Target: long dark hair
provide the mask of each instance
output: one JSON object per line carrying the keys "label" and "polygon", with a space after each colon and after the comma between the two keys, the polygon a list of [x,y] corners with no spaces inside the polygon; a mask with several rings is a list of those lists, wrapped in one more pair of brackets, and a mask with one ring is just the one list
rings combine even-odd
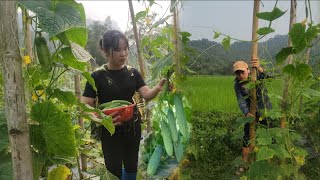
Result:
{"label": "long dark hair", "polygon": [[117,47],[118,49],[119,41],[121,39],[125,40],[128,48],[129,48],[129,45],[127,37],[121,32],[117,30],[109,30],[103,34],[103,38],[99,41],[100,49],[106,52],[111,52],[113,56],[113,52]]}

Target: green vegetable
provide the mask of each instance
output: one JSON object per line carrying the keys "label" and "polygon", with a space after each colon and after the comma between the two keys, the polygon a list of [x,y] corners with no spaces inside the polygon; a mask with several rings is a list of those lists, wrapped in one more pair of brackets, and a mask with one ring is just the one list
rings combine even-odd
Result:
{"label": "green vegetable", "polygon": [[161,120],[160,123],[161,127],[161,131],[164,144],[165,148],[166,151],[168,155],[172,156],[173,154],[173,145],[172,143],[170,130],[167,124],[164,120]]}
{"label": "green vegetable", "polygon": [[176,143],[178,139],[178,133],[176,125],[176,120],[174,116],[174,114],[172,110],[173,109],[168,109],[167,113],[168,121],[168,125],[171,133],[171,137],[173,142]]}
{"label": "green vegetable", "polygon": [[163,153],[163,149],[161,145],[158,145],[154,151],[149,161],[147,169],[147,174],[152,176],[156,174],[157,170],[157,169],[160,164],[161,157]]}
{"label": "green vegetable", "polygon": [[179,94],[175,94],[174,97],[174,101],[176,113],[177,123],[179,127],[179,129],[183,136],[188,137],[188,130],[187,123],[186,119],[183,105],[181,95]]}
{"label": "green vegetable", "polygon": [[101,109],[108,109],[117,108],[129,105],[131,105],[131,102],[123,100],[115,100],[105,103],[102,104],[98,107]]}
{"label": "green vegetable", "polygon": [[36,49],[37,54],[39,62],[43,70],[47,71],[45,72],[50,72],[52,68],[51,55],[51,54],[48,47],[47,42],[45,38],[40,36],[41,37],[36,37],[35,41]]}

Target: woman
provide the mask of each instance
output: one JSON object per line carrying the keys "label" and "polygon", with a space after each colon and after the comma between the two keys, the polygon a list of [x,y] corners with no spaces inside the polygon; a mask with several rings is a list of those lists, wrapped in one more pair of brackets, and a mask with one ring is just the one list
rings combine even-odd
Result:
{"label": "woman", "polygon": [[[162,89],[166,79],[162,79],[155,87],[151,89],[147,86],[138,70],[125,66],[128,56],[128,39],[120,32],[116,30],[110,30],[103,34],[103,38],[100,42],[100,46],[107,59],[107,63],[91,74],[95,82],[97,90],[96,92],[87,81],[81,101],[94,107],[95,99],[97,98],[99,104],[105,103],[114,100],[125,100],[133,103],[132,97],[136,91],[140,93],[143,98],[148,101],[153,99]],[[118,118],[117,116],[113,116],[113,121],[116,128],[113,136],[103,127],[102,129],[101,138],[102,148],[105,160],[106,168],[112,173],[120,179],[136,179],[138,160],[138,155],[141,133],[140,118],[137,118],[137,108],[135,108],[136,115],[128,122],[117,122]],[[124,165],[124,171],[122,174],[122,165]]]}

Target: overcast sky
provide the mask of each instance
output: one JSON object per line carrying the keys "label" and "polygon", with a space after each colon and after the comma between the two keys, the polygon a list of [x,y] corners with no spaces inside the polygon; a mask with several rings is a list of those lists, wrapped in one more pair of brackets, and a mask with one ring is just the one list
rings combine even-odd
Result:
{"label": "overcast sky", "polygon": [[[229,35],[234,38],[245,40],[251,40],[253,5],[253,0],[243,0],[233,1],[227,0],[221,1],[215,0],[197,1],[186,0],[182,2],[183,7],[180,13],[180,27],[182,31],[187,31],[192,34],[191,39],[199,39],[206,38],[212,41],[213,31],[218,31]],[[77,1],[80,2],[84,5],[87,17],[94,20],[103,20],[110,15],[112,20],[117,22],[122,31],[127,30],[127,25],[130,18],[129,14],[128,1],[124,0],[118,1]],[[287,34],[289,25],[290,5],[290,0],[280,0],[278,3],[278,7],[283,11],[288,10],[285,15],[273,22],[272,27],[277,32],[270,34],[267,38],[273,37],[277,34]],[[161,16],[164,14],[170,4],[170,1],[162,0],[155,0],[160,5],[153,5],[153,10],[157,12]],[[320,0],[311,0],[312,6],[313,19],[319,23],[320,16],[319,12],[320,8]],[[298,0],[297,14],[298,22],[303,20],[305,17],[305,7],[304,0]],[[269,0],[263,0],[260,6],[260,12],[269,11],[273,9],[275,1]],[[135,13],[145,9],[144,5],[135,1],[133,1]],[[260,20],[259,23],[260,27],[269,25],[267,21]]]}
{"label": "overcast sky", "polygon": [[[214,30],[231,36],[238,39],[247,40],[251,40],[253,8],[253,1],[246,0],[240,1],[219,1],[214,0],[210,1],[183,1],[183,9],[181,13],[180,22],[181,29],[192,33],[192,39],[200,39],[205,38],[212,40]],[[288,10],[285,15],[274,21],[271,27],[277,31],[266,37],[269,38],[277,34],[287,34],[289,28],[290,0],[283,0],[278,2],[278,6],[282,11]],[[299,0],[297,7],[297,18],[298,22],[302,21],[305,17],[305,8],[304,1]],[[260,6],[260,12],[271,11],[276,1],[266,0]],[[313,17],[319,17],[315,19],[319,23],[320,16],[318,12],[320,8],[320,1],[312,1],[312,8]],[[268,26],[268,22],[263,20],[259,20],[260,27]]]}

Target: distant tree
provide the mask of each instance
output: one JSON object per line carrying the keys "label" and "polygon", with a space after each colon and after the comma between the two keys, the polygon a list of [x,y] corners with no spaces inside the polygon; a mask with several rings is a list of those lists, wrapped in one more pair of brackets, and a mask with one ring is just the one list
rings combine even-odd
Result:
{"label": "distant tree", "polygon": [[103,33],[107,31],[108,30],[112,29],[112,23],[111,18],[109,15],[103,22],[101,21],[91,21],[93,22],[89,25],[88,26],[88,36],[87,49],[95,60],[98,65],[101,65],[105,63],[105,59],[103,56],[103,55],[100,50],[99,43],[103,35]]}

